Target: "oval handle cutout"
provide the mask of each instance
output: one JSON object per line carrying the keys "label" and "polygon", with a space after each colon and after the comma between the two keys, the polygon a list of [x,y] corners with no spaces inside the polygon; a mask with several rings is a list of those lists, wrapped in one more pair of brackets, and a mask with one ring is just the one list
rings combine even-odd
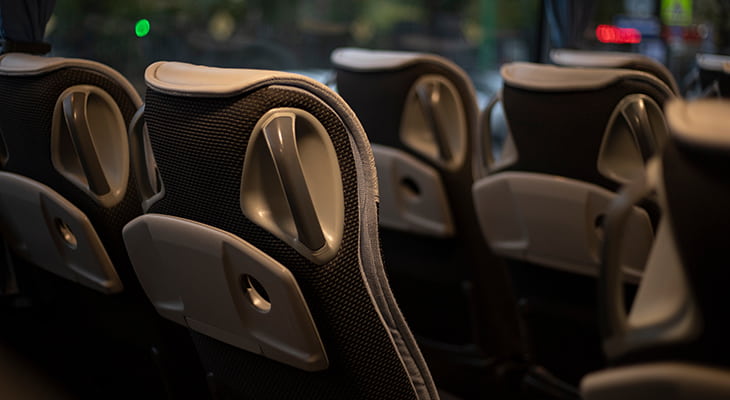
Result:
{"label": "oval handle cutout", "polygon": [[344,228],[344,198],[340,168],[336,152],[326,129],[314,116],[303,110],[292,108],[276,108],[264,114],[253,129],[246,152],[242,176],[240,198],[241,209],[246,217],[288,244],[311,261],[321,265],[333,258],[339,248]]}
{"label": "oval handle cutout", "polygon": [[129,176],[129,148],[126,122],[115,99],[105,91],[98,87],[89,85],[77,85],[67,89],[59,96],[54,109],[51,132],[51,158],[54,168],[69,181],[86,193],[99,204],[108,208],[117,204],[125,197]]}

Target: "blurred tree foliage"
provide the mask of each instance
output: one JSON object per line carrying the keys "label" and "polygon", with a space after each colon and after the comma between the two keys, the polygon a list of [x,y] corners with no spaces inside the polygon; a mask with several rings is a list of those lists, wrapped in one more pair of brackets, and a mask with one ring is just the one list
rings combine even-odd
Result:
{"label": "blurred tree foliage", "polygon": [[[55,55],[90,58],[112,65],[131,77],[141,77],[145,67],[156,60],[178,60],[210,65],[281,69],[329,68],[329,54],[335,47],[350,46],[436,52],[451,58],[467,69],[496,69],[499,62],[505,61],[503,54],[523,54],[512,48],[531,48],[537,45],[540,0],[218,0],[58,0],[53,20],[47,38],[53,45]],[[151,26],[150,34],[140,39],[134,35],[134,23],[142,18],[149,19]]]}

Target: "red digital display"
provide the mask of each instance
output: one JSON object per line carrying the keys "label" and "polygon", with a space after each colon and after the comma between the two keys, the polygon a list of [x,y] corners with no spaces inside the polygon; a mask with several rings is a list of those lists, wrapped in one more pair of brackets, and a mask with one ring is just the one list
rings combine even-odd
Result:
{"label": "red digital display", "polygon": [[631,28],[622,28],[611,25],[598,25],[596,29],[596,36],[599,41],[603,43],[631,44],[640,43],[642,38],[641,34],[638,30]]}

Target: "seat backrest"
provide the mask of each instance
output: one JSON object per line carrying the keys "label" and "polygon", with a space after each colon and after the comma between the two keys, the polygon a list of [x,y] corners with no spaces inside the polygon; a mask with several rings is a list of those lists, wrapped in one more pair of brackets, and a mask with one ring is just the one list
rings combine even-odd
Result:
{"label": "seat backrest", "polygon": [[[81,390],[105,391],[109,380],[93,378],[114,371],[115,382],[124,382],[124,392],[136,395],[204,398],[207,390],[197,359],[186,331],[159,318],[146,298],[130,263],[122,237],[122,227],[143,212],[135,174],[131,171],[127,127],[143,102],[134,87],[120,74],[107,66],[87,60],[42,57],[12,53],[0,56],[0,128],[3,144],[2,165],[0,169],[0,226],[12,252],[28,296],[56,319],[37,318],[32,321],[48,329],[47,335],[70,338],[64,344],[71,357],[79,358],[64,364],[83,381]],[[52,272],[44,275],[33,266]],[[103,347],[114,348],[110,351],[98,352]]]}
{"label": "seat backrest", "polygon": [[696,59],[697,65],[699,72],[699,82],[702,93],[706,96],[721,97],[725,98],[730,97],[730,56],[710,54],[697,54]]}
{"label": "seat backrest", "polygon": [[[617,187],[643,171],[645,163],[665,142],[666,130],[661,107],[673,93],[663,82],[649,74],[626,69],[571,68],[525,63],[515,63],[504,65],[501,71],[504,82],[502,101],[514,148],[514,154],[510,162],[488,168],[491,173],[474,184],[475,201],[482,228],[495,251],[501,255],[577,273],[595,275],[599,264],[603,217]],[[626,240],[626,263],[634,279],[638,278],[653,236],[651,219],[645,210],[636,207],[632,215],[632,240]]]}
{"label": "seat backrest", "polygon": [[[244,398],[393,399],[438,399],[427,368],[391,294],[380,257],[377,230],[377,183],[370,147],[360,123],[344,101],[321,84],[303,76],[269,71],[212,68],[172,62],[159,62],[148,67],[145,77],[148,87],[144,118],[162,185],[146,197],[146,213],[125,226],[124,239],[143,287],[160,314],[189,328],[215,391],[223,397]],[[137,139],[144,129],[133,130]]]}
{"label": "seat backrest", "polygon": [[652,58],[642,54],[636,53],[566,49],[555,49],[550,51],[550,58],[552,62],[558,65],[576,67],[609,68],[631,69],[648,73],[657,77],[669,87],[676,96],[680,96],[679,87],[674,77],[667,67]]}
{"label": "seat backrest", "polygon": [[[426,54],[345,48],[336,50],[331,56],[337,75],[337,90],[359,116],[373,145],[381,192],[381,231],[386,265],[397,297],[416,335],[425,339],[422,346],[440,386],[458,393],[485,382],[459,382],[466,358],[475,360],[486,357],[520,359],[523,354],[514,301],[504,266],[486,246],[478,226],[470,193],[474,177],[473,155],[478,112],[475,91],[468,76],[462,69],[442,57]],[[451,354],[443,348],[459,349]]]}
{"label": "seat backrest", "polygon": [[133,284],[135,280],[121,241],[121,228],[131,219],[142,213],[134,179],[129,171],[129,154],[126,131],[129,122],[142,101],[130,83],[117,72],[101,64],[84,60],[42,57],[13,53],[0,57],[0,128],[3,138],[3,159],[0,194],[2,221],[5,237],[14,251],[32,263],[59,275],[105,293],[114,293],[122,290],[123,284]]}
{"label": "seat backrest", "polygon": [[[703,398],[727,398],[730,392],[727,382],[730,351],[727,340],[730,329],[726,316],[727,301],[719,294],[730,282],[730,274],[722,266],[727,257],[724,237],[730,220],[725,204],[730,192],[727,176],[730,146],[727,114],[730,110],[730,102],[712,99],[689,102],[676,100],[668,104],[666,110],[671,136],[661,158],[651,165],[646,175],[625,187],[619,199],[613,204],[606,221],[606,236],[601,291],[602,323],[605,353],[616,363],[631,365],[595,373],[584,381],[583,390],[589,400],[619,395],[623,398],[665,398],[680,399]],[[626,210],[641,199],[654,194],[659,198],[663,211],[658,234],[637,296],[627,316],[623,303],[617,243],[628,228],[624,223]],[[664,392],[660,396],[654,389],[683,388]]]}

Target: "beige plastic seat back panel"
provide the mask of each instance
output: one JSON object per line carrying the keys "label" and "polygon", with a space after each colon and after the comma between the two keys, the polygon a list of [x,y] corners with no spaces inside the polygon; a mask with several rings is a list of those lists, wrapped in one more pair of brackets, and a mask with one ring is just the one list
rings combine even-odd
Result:
{"label": "beige plastic seat back panel", "polygon": [[636,296],[627,315],[622,286],[616,272],[615,259],[622,256],[613,244],[632,234],[632,227],[623,223],[623,216],[638,200],[636,188],[640,187],[648,193],[655,191],[663,209],[667,210],[665,189],[661,179],[662,167],[658,159],[654,159],[648,166],[645,179],[634,182],[628,186],[618,195],[613,208],[606,218],[607,234],[601,279],[604,283],[602,294],[605,319],[602,324],[604,332],[603,350],[610,360],[649,348],[689,342],[696,339],[702,330],[703,318],[678,251],[672,219],[666,217],[661,220],[644,269],[644,273]]}
{"label": "beige plastic seat back panel", "polygon": [[730,370],[683,363],[671,363],[667,362],[638,365],[612,369],[593,373],[586,376],[581,383],[581,394],[584,400],[722,400],[730,399]]}
{"label": "beige plastic seat back panel", "polygon": [[372,146],[378,172],[378,182],[381,193],[380,224],[385,227],[440,237],[451,237],[454,233],[454,224],[452,219],[447,196],[440,176],[434,168],[403,151],[390,147],[373,144]]}
{"label": "beige plastic seat back panel", "polygon": [[26,260],[60,276],[79,283],[104,293],[115,293],[122,290],[122,284],[97,234],[86,215],[55,191],[40,183],[16,174],[0,171],[0,224],[3,230],[3,235],[13,249]]}
{"label": "beige plastic seat back panel", "polygon": [[[546,174],[515,172],[505,172],[480,179],[474,186],[473,193],[481,227],[493,250],[503,256],[532,262],[571,272],[594,276],[598,274],[602,236],[601,222],[611,201],[615,198],[616,194],[593,184]],[[634,281],[640,279],[653,239],[653,232],[648,213],[635,206],[628,223],[630,228],[624,241],[623,266],[627,280]]]}
{"label": "beige plastic seat back panel", "polygon": [[161,315],[177,323],[236,347],[309,371],[325,370],[329,363],[308,307],[294,277],[288,269],[244,240],[224,231],[199,223],[175,217],[156,214],[146,214],[130,222],[124,229],[124,239],[136,273],[147,295]]}

